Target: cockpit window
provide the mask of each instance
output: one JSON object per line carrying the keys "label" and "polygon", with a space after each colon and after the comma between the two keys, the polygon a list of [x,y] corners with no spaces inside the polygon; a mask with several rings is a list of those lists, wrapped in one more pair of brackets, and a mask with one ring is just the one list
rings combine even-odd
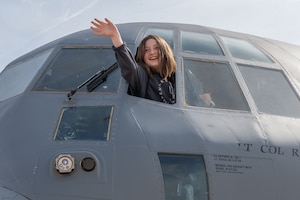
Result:
{"label": "cockpit window", "polygon": [[[12,97],[21,93],[26,89],[31,82],[38,71],[43,65],[51,53],[53,49],[46,51],[20,63],[17,63],[16,65],[9,68],[5,70],[1,73],[0,80],[0,101]],[[18,81],[13,81],[13,80],[17,80]]]}
{"label": "cockpit window", "polygon": [[227,63],[220,63],[204,61],[194,60],[184,59],[184,72],[185,94],[185,99],[187,104],[191,106],[195,106],[212,108],[216,108],[238,110],[243,110],[248,111],[249,109],[248,105],[245,99],[234,75],[230,67]]}
{"label": "cockpit window", "polygon": [[298,97],[285,76],[282,71],[278,70],[271,69],[259,68],[243,65],[239,65],[239,68],[243,76],[251,94],[259,110],[266,113],[270,114],[300,118],[300,102]]}
{"label": "cockpit window", "polygon": [[165,200],[174,200],[178,199],[183,200],[208,200],[208,189],[207,182],[206,173],[203,156],[185,155],[159,154],[159,158],[161,165],[164,180]]}
{"label": "cockpit window", "polygon": [[[111,65],[115,63],[115,58],[113,50],[110,48],[62,48],[54,58],[52,62],[50,62],[49,66],[45,71],[35,86],[33,90],[40,91],[69,91],[75,88],[84,82],[91,77],[91,76],[104,68],[105,69],[109,68]],[[96,92],[116,92],[118,88],[121,77],[119,69],[111,73],[103,84],[94,90]],[[87,91],[86,87],[82,87],[81,91]]]}
{"label": "cockpit window", "polygon": [[223,41],[229,50],[233,57],[246,60],[263,62],[272,63],[272,60],[257,48],[248,42],[247,41],[233,38],[225,37],[221,37]]}
{"label": "cockpit window", "polygon": [[163,38],[169,45],[172,49],[174,49],[173,34],[173,30],[165,29],[159,29],[151,28],[146,31],[145,36],[152,34],[153,35],[157,35]]}
{"label": "cockpit window", "polygon": [[69,107],[62,110],[60,119],[55,133],[54,140],[58,141],[67,140],[97,140],[104,141],[108,140],[109,130],[111,120],[113,111],[113,106],[98,106],[96,107]]}
{"label": "cockpit window", "polygon": [[211,55],[219,55],[224,56],[223,52],[218,44],[212,35],[208,34],[183,31],[181,32],[182,46],[182,51],[187,52],[197,53]]}

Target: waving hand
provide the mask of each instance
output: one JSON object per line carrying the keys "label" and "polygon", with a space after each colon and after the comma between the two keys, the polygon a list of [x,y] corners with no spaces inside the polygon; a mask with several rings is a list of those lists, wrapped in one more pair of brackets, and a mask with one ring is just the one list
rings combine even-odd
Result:
{"label": "waving hand", "polygon": [[95,35],[100,36],[105,36],[110,37],[115,47],[118,47],[122,45],[123,43],[122,39],[118,30],[115,24],[109,20],[110,19],[105,18],[105,22],[95,18],[94,21],[91,22],[93,26],[91,26],[91,28],[94,32]]}

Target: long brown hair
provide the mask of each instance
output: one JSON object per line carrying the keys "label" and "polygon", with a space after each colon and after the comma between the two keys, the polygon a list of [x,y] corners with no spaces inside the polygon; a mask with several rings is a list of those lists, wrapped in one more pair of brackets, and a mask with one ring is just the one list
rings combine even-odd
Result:
{"label": "long brown hair", "polygon": [[154,39],[156,42],[158,46],[161,56],[161,61],[160,74],[165,80],[169,77],[175,72],[176,68],[176,62],[174,58],[172,50],[168,44],[164,39],[159,36],[155,35],[148,35],[143,39],[138,47],[137,52],[135,58],[137,63],[141,66],[145,68],[149,76],[152,77],[152,73],[151,69],[144,61],[145,47],[146,41],[150,39]]}

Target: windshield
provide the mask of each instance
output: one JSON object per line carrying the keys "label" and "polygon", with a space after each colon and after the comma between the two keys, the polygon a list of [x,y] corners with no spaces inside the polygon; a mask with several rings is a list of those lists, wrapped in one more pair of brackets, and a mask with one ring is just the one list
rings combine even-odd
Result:
{"label": "windshield", "polygon": [[[115,61],[114,53],[111,48],[99,48],[86,47],[84,48],[62,48],[53,59],[35,86],[33,90],[40,91],[69,91],[77,87],[88,79],[97,72],[107,68],[112,65]],[[114,70],[109,76],[105,84],[95,90],[97,92],[116,92],[118,88],[119,84],[121,78],[119,70]],[[87,87],[82,87],[80,91],[87,91]]]}
{"label": "windshield", "polygon": [[[19,63],[14,66],[7,69],[2,72],[0,78],[0,101],[4,100],[11,97],[15,96],[23,92],[30,83],[38,71],[43,65],[53,50],[51,49],[35,56],[29,59]],[[18,80],[16,81],[13,80]]]}
{"label": "windshield", "polygon": [[215,108],[238,110],[243,110],[248,111],[249,109],[247,102],[229,65],[230,64],[224,63],[210,62],[198,60],[185,59],[184,62],[185,82],[185,100],[187,105],[192,106]]}
{"label": "windshield", "polygon": [[272,114],[300,118],[300,103],[299,98],[289,82],[281,70],[268,69],[264,68],[260,68],[252,66],[243,65],[239,65],[239,67],[253,98],[258,108],[262,112]]}

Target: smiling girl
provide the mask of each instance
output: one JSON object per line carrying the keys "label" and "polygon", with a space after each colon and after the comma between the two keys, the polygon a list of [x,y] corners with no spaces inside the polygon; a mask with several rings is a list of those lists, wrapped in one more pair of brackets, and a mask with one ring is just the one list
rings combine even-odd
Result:
{"label": "smiling girl", "polygon": [[95,19],[91,22],[93,26],[90,27],[94,32],[95,35],[109,37],[112,41],[113,45],[113,49],[115,52],[117,62],[121,69],[122,76],[129,84],[129,90],[132,95],[149,99],[166,103],[173,104],[176,102],[175,93],[175,77],[176,63],[171,49],[164,39],[156,35],[148,35],[143,39],[138,47],[135,59],[127,46],[123,41],[121,36],[115,24],[106,18],[105,17],[105,22]]}

